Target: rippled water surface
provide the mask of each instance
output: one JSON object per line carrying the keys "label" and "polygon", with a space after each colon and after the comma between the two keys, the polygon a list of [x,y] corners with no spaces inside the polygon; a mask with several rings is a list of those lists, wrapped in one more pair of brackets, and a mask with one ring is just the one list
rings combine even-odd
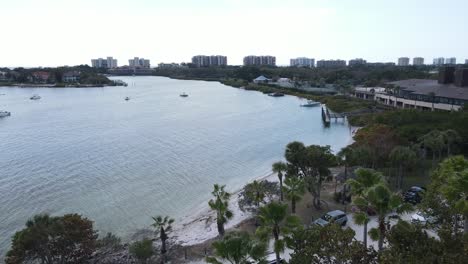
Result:
{"label": "rippled water surface", "polygon": [[[269,173],[271,164],[281,158],[286,144],[296,139],[309,144],[331,145],[335,152],[347,144],[351,139],[349,127],[340,123],[333,124],[327,129],[321,123],[320,108],[304,108],[298,106],[303,102],[297,98],[288,96],[278,98],[270,97],[258,92],[240,90],[213,82],[173,80],[159,77],[129,77],[121,79],[129,83],[129,87],[83,88],[14,88],[0,87],[0,110],[9,110],[13,115],[0,119],[0,253],[6,253],[11,235],[22,227],[27,219],[35,214],[45,212],[56,215],[73,212],[82,214],[94,220],[98,229],[104,232],[110,231],[125,236],[152,223],[150,217],[158,214],[181,217],[208,200],[213,183],[226,184],[231,191],[237,190],[246,182]],[[36,101],[28,100],[32,94],[39,94],[42,98]],[[178,96],[183,92],[190,94],[186,99]],[[125,101],[126,95],[132,99]]]}

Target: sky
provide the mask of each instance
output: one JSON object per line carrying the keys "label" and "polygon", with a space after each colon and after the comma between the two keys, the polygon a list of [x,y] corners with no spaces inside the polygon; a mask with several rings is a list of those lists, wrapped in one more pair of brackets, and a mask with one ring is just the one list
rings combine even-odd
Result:
{"label": "sky", "polygon": [[317,59],[344,59],[363,58],[370,62],[385,61],[396,62],[398,57],[424,57],[426,63],[431,63],[434,57],[456,57],[458,62],[464,62],[468,57],[468,0],[215,0],[13,0],[0,0],[0,66],[15,67],[55,66],[89,64],[92,58],[112,56],[118,60],[119,66],[128,65],[128,58],[143,57],[151,60],[152,67],[162,62],[189,62],[194,55],[224,55],[228,57],[228,64],[240,65],[245,55],[276,55],[278,65],[287,65],[290,58],[306,56]]}

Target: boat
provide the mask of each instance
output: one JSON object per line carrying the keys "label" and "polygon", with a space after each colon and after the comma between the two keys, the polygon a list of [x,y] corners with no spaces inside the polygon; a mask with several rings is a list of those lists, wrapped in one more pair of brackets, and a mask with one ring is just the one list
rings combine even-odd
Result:
{"label": "boat", "polygon": [[125,100],[128,101],[130,100],[130,97],[125,97]]}
{"label": "boat", "polygon": [[276,93],[272,93],[268,94],[269,96],[276,97],[281,97],[285,95],[283,93],[275,92]]}
{"label": "boat", "polygon": [[42,98],[38,95],[33,95],[33,96],[29,98],[32,100],[38,100]]}
{"label": "boat", "polygon": [[304,107],[310,107],[319,106],[320,104],[320,102],[315,102],[317,101],[308,100],[306,104],[302,104],[299,106]]}
{"label": "boat", "polygon": [[6,111],[0,111],[0,118],[3,117],[9,116],[12,114],[10,112]]}
{"label": "boat", "polygon": [[188,94],[184,93],[180,94],[180,97],[188,97]]}

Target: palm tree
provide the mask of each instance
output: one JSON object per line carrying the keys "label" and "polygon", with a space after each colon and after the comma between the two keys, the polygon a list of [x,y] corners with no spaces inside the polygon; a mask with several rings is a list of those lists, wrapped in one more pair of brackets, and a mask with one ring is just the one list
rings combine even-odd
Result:
{"label": "palm tree", "polygon": [[444,138],[443,134],[439,131],[438,130],[434,130],[422,136],[419,140],[422,144],[423,144],[424,148],[428,148],[431,149],[432,155],[432,161],[433,167],[435,164],[435,160],[437,152],[438,153],[440,159],[442,150],[445,144],[444,142]]}
{"label": "palm tree", "polygon": [[161,253],[162,257],[161,258],[161,262],[164,263],[165,259],[165,255],[167,251],[166,246],[166,242],[168,238],[168,232],[169,234],[172,230],[172,224],[174,223],[174,219],[167,217],[169,216],[161,217],[163,216],[158,216],[156,217],[152,217],[153,221],[155,222],[151,225],[156,229],[156,233],[160,235],[159,236],[161,240]]}
{"label": "palm tree", "polygon": [[285,186],[283,186],[283,191],[285,194],[287,200],[291,201],[291,210],[294,215],[296,212],[296,202],[300,201],[305,192],[305,187],[304,180],[296,176],[289,176],[288,178],[287,176],[284,182]]}
{"label": "palm tree", "polygon": [[[373,240],[378,240],[378,247],[380,252],[383,248],[383,244],[387,234],[387,230],[388,222],[386,221],[386,217],[389,213],[396,212],[399,214],[411,210],[411,206],[404,204],[400,196],[390,191],[390,189],[382,182],[370,188],[367,192],[366,199],[370,206],[376,211],[378,219],[378,228],[372,228],[369,232],[369,234]],[[356,203],[361,203],[364,198],[356,198],[360,200]]]}
{"label": "palm tree", "polygon": [[401,190],[403,182],[403,171],[405,170],[416,162],[417,158],[416,154],[413,150],[408,147],[400,146],[395,146],[397,147],[393,148],[389,156],[390,160],[396,165],[398,166],[398,174],[396,182],[396,185],[399,190]]}
{"label": "palm tree", "polygon": [[[267,248],[267,244],[263,242],[254,240],[247,232],[234,232],[226,234],[223,238],[224,239],[214,242],[212,246],[215,250],[215,255],[220,258],[234,264],[246,264],[251,263],[252,260],[257,263],[261,263],[265,258]],[[216,257],[207,257],[206,260],[209,263],[218,264],[222,264],[222,262],[217,260]]]}
{"label": "palm tree", "polygon": [[265,193],[266,191],[264,186],[262,183],[255,180],[250,184],[248,195],[252,200],[257,207],[259,207],[261,202],[264,202],[265,197]]}
{"label": "palm tree", "polygon": [[367,193],[369,189],[383,181],[383,177],[381,173],[370,169],[357,169],[355,173],[356,173],[356,179],[352,179],[348,180],[348,184],[351,186],[351,191],[354,196],[353,203],[360,211],[355,213],[353,216],[354,221],[359,225],[364,225],[364,232],[363,237],[364,241],[364,246],[367,247],[367,225],[370,220],[367,213],[370,208],[370,205],[367,200]]}
{"label": "palm tree", "polygon": [[341,163],[344,167],[344,184],[341,197],[342,197],[342,201],[343,205],[345,203],[346,189],[347,189],[346,182],[348,179],[348,168],[353,165],[354,157],[356,153],[355,149],[349,146],[347,147],[343,148],[337,155],[340,165]]}
{"label": "palm tree", "polygon": [[233,214],[229,209],[229,203],[230,193],[224,191],[225,185],[221,186],[217,184],[214,184],[214,189],[212,193],[215,199],[211,199],[208,203],[211,209],[216,211],[216,216],[218,232],[220,236],[224,236],[225,231],[224,229],[224,225],[228,220],[232,218]]}
{"label": "palm tree", "polygon": [[268,240],[269,235],[272,235],[274,239],[274,249],[276,256],[276,263],[279,264],[280,262],[280,253],[284,251],[285,245],[285,241],[281,239],[281,235],[285,235],[291,232],[296,227],[300,226],[300,219],[296,216],[288,216],[287,211],[287,205],[282,203],[274,201],[260,208],[259,216],[261,224],[255,233],[264,240]]}
{"label": "palm tree", "polygon": [[458,132],[452,129],[449,129],[442,132],[446,145],[447,151],[447,156],[450,156],[451,154],[451,146],[456,143],[461,141],[461,138]]}
{"label": "palm tree", "polygon": [[286,172],[287,168],[287,164],[283,162],[280,161],[278,162],[273,163],[272,167],[272,171],[275,173],[277,173],[280,184],[280,201],[283,201],[283,190],[282,192],[283,184],[283,173]]}

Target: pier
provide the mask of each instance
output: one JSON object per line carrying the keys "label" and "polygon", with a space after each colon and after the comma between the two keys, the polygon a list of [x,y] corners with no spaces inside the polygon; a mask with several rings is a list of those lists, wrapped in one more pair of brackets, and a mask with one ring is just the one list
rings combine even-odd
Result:
{"label": "pier", "polygon": [[343,122],[345,121],[346,117],[346,113],[336,113],[330,112],[328,108],[325,106],[326,107],[322,107],[322,118],[324,123],[326,124],[330,124],[331,120],[334,119],[336,123],[339,119],[340,120]]}

